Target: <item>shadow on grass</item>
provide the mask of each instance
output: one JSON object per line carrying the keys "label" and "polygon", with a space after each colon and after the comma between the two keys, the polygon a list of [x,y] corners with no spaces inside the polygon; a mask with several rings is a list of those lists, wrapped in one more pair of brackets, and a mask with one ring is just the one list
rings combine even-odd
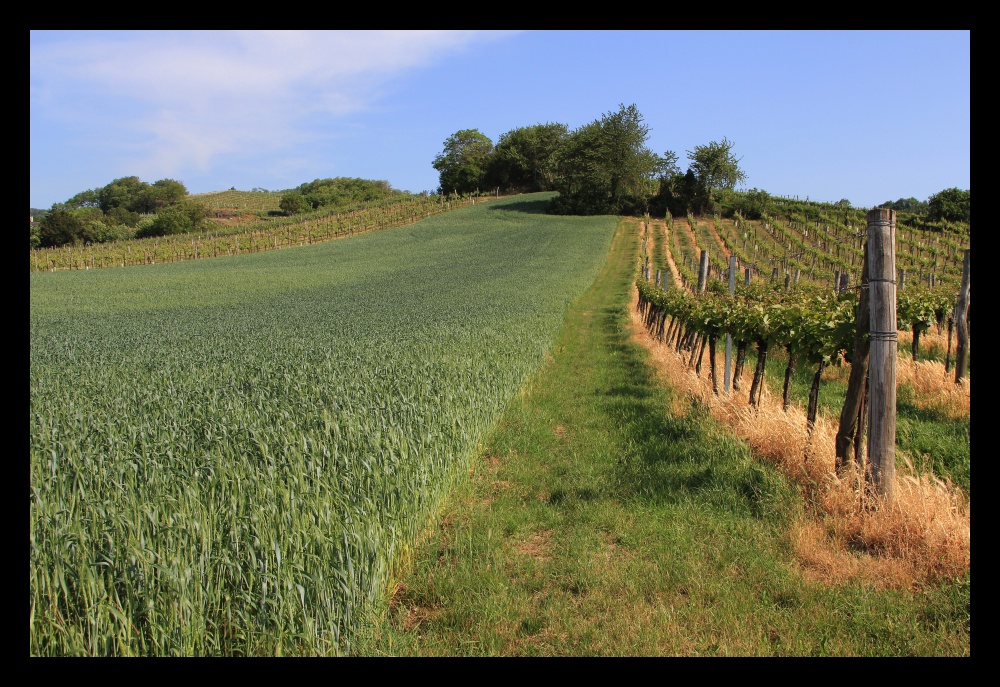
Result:
{"label": "shadow on grass", "polygon": [[648,363],[646,351],[631,339],[622,307],[609,307],[602,311],[601,327],[611,363],[611,384],[601,392],[601,409],[616,432],[623,450],[615,469],[615,480],[622,498],[664,503],[688,502],[693,499],[717,509],[760,517],[782,513],[795,492],[778,471],[759,466],[746,445],[725,432],[716,431],[710,417],[696,408],[681,416],[667,411],[672,390],[660,388]]}
{"label": "shadow on grass", "polygon": [[549,198],[538,199],[496,203],[489,208],[490,211],[496,211],[519,212],[529,214],[545,214],[549,203]]}

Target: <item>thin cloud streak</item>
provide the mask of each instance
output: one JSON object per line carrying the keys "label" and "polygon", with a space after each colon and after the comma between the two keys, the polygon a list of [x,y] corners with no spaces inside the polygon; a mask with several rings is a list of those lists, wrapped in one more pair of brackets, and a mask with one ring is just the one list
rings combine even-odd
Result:
{"label": "thin cloud streak", "polygon": [[[122,174],[174,176],[189,168],[207,173],[220,158],[246,149],[276,153],[315,143],[318,135],[301,126],[307,118],[321,116],[335,119],[366,110],[377,102],[385,83],[481,42],[503,37],[504,32],[450,31],[198,31],[153,33],[83,32],[54,36],[49,31],[31,34],[31,116],[62,120],[101,142],[101,155],[114,154]],[[118,108],[122,118],[112,123],[116,136],[107,136],[108,123],[94,99]]]}
{"label": "thin cloud streak", "polygon": [[624,104],[635,104],[651,129],[650,149],[679,152],[683,168],[687,150],[725,137],[734,142],[751,187],[832,202],[844,198],[861,207],[911,195],[921,200],[947,187],[969,188],[970,112],[969,31],[544,31],[499,32],[399,31],[37,31],[30,33],[30,170],[32,207],[45,207],[125,175],[137,175],[148,182],[167,177],[183,181],[192,192],[258,187],[281,190],[318,178],[343,176],[386,180],[399,190],[434,190],[440,178],[431,163],[450,134],[475,127],[495,143],[507,131],[537,123],[559,122],[575,130]]}

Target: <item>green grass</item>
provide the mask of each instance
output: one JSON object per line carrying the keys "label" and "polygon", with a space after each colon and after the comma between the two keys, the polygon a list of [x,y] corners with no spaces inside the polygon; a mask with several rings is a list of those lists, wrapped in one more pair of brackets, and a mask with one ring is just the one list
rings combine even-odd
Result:
{"label": "green grass", "polygon": [[626,308],[639,244],[635,229],[617,235],[606,267],[592,287],[570,307],[550,360],[519,396],[509,403],[499,426],[473,464],[474,476],[458,486],[440,528],[431,531],[397,590],[391,611],[355,651],[366,656],[740,656],[795,655],[881,656],[969,654],[970,580],[917,593],[872,590],[861,585],[827,587],[803,578],[789,544],[789,525],[803,510],[803,502],[788,481],[710,419],[705,409],[690,407],[654,377],[646,351],[630,339]]}

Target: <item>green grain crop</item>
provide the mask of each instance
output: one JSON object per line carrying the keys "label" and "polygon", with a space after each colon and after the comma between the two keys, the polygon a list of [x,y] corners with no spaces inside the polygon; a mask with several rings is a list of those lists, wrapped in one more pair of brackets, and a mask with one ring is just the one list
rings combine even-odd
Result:
{"label": "green grain crop", "polygon": [[525,380],[538,369],[563,320],[565,308],[593,281],[606,256],[617,220],[544,216],[545,194],[490,201],[399,229],[306,247],[166,265],[30,274],[30,655],[324,655],[350,653],[352,636],[385,600],[395,564],[405,559],[453,484],[467,474],[469,460]]}

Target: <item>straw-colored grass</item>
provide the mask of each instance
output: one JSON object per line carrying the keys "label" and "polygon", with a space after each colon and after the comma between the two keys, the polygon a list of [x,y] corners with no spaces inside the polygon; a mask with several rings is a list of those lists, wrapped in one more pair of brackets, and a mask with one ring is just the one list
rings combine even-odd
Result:
{"label": "straw-colored grass", "polygon": [[[878,587],[912,588],[965,574],[970,564],[970,503],[960,490],[932,476],[915,474],[903,455],[904,466],[897,466],[894,500],[889,507],[877,507],[864,493],[859,471],[838,477],[835,472],[835,441],[838,419],[819,415],[811,437],[807,429],[805,408],[794,406],[783,412],[781,393],[765,387],[758,409],[748,405],[749,377],[745,369],[742,390],[720,395],[713,394],[708,360],[703,364],[700,378],[687,364],[689,353],[678,354],[649,335],[634,307],[631,320],[635,338],[649,351],[654,365],[666,382],[683,391],[692,402],[708,407],[714,418],[728,425],[736,435],[746,440],[757,455],[775,463],[801,487],[808,506],[805,517],[791,531],[791,541],[806,575],[835,585],[856,578]],[[897,368],[898,383],[915,386],[916,396],[955,417],[969,417],[969,380],[958,385],[945,373],[943,363],[901,360]],[[718,367],[721,376],[724,361],[719,353]]]}
{"label": "straw-colored grass", "polygon": [[897,366],[897,379],[900,384],[906,384],[912,387],[915,393],[914,403],[918,406],[936,411],[951,419],[970,418],[970,381],[969,376],[964,377],[959,384],[955,383],[955,362],[957,341],[954,336],[951,348],[951,368],[945,372],[944,360],[947,344],[947,335],[934,333],[933,329],[920,337],[920,355],[936,358],[932,360],[919,359],[916,363],[904,351],[908,352],[912,341],[912,332],[900,331],[898,335],[901,350]]}

